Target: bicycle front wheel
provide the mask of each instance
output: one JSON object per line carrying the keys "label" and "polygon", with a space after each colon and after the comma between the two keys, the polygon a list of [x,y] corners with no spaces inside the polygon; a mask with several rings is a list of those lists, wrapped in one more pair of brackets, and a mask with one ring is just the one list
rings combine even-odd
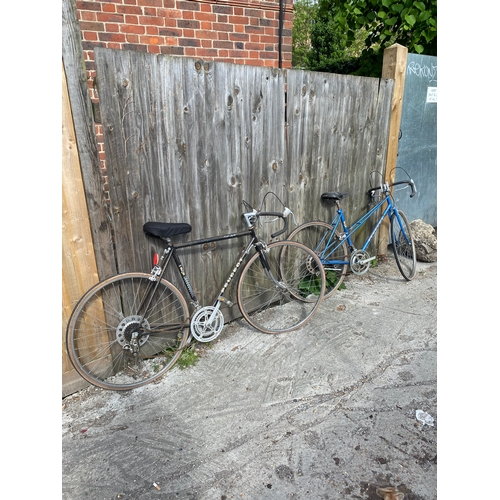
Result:
{"label": "bicycle front wheel", "polygon": [[272,334],[288,332],[297,329],[309,321],[317,310],[324,296],[325,284],[324,269],[318,256],[310,249],[304,245],[295,242],[285,241],[279,241],[268,245],[261,255],[258,251],[247,263],[241,273],[237,288],[237,299],[239,307],[244,317],[250,325],[262,332]]}
{"label": "bicycle front wheel", "polygon": [[[325,287],[325,298],[329,297],[340,287],[347,273],[349,258],[349,252],[347,244],[345,240],[341,240],[339,235],[330,224],[318,221],[305,223],[296,228],[288,237],[289,240],[301,243],[312,249],[319,257],[324,267],[326,280]],[[335,262],[345,262],[345,264],[337,263]]]}
{"label": "bicycle front wheel", "polygon": [[[176,287],[165,280],[161,280],[153,293],[154,282],[149,279],[151,275],[143,273],[125,273],[105,280],[92,288],[80,299],[72,313],[67,328],[67,349],[72,363],[77,371],[85,380],[98,387],[114,390],[129,390],[149,383],[159,378],[175,364],[189,338],[189,311],[185,300]],[[138,309],[149,302],[150,304],[145,314]]]}
{"label": "bicycle front wheel", "polygon": [[395,213],[391,216],[390,231],[391,240],[396,262],[399,269],[403,277],[408,281],[412,280],[415,275],[416,269],[416,256],[414,240],[406,215],[398,209],[399,221]]}

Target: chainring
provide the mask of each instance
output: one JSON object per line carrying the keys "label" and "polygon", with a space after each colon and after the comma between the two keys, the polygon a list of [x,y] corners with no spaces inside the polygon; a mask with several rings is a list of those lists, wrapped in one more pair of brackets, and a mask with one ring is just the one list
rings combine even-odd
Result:
{"label": "chainring", "polygon": [[209,342],[218,337],[224,325],[224,317],[221,311],[217,308],[211,306],[207,306],[199,309],[193,316],[190,323],[190,329],[191,333],[195,339],[201,342]]}
{"label": "chainring", "polygon": [[355,250],[351,255],[350,262],[350,266],[352,273],[358,275],[362,275],[366,273],[370,267],[371,261],[363,262],[371,258],[368,252],[361,250]]}

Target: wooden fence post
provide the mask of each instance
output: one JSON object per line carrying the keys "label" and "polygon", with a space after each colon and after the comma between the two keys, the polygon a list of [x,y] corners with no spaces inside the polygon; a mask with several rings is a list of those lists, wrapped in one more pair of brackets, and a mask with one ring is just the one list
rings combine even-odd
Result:
{"label": "wooden fence post", "polygon": [[[395,79],[394,90],[392,101],[386,165],[384,181],[389,183],[394,182],[398,148],[398,142],[402,111],[408,49],[402,45],[394,44],[384,50],[382,74],[382,79]],[[389,220],[385,219],[379,230],[378,249],[377,253],[380,259],[385,259],[387,250],[389,234]]]}

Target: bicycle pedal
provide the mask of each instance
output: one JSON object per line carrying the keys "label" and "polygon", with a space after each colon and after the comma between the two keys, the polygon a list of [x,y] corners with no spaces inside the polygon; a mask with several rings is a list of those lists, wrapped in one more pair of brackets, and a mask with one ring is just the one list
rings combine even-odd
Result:
{"label": "bicycle pedal", "polygon": [[225,304],[230,307],[234,306],[233,305],[233,304],[230,300],[225,298],[226,297],[221,296],[220,298],[219,296],[219,301]]}

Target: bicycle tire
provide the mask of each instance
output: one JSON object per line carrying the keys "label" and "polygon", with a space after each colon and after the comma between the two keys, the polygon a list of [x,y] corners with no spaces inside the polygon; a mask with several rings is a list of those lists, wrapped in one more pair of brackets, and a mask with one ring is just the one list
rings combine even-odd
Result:
{"label": "bicycle tire", "polygon": [[[401,226],[395,214],[392,214],[390,226],[392,247],[397,265],[403,277],[408,281],[410,281],[414,278],[416,270],[416,256],[414,240],[408,220],[406,216],[402,211],[397,210],[403,226]],[[409,240],[409,244],[404,235],[405,233]]]}
{"label": "bicycle tire", "polygon": [[[238,305],[243,316],[251,326],[262,332],[272,334],[283,333],[293,331],[306,324],[316,312],[324,297],[325,281],[324,271],[319,258],[311,249],[297,242],[279,241],[268,245],[264,255],[265,263],[263,263],[260,253],[255,253],[246,264],[241,273],[237,288],[237,297]],[[263,264],[268,265],[274,281],[266,272]],[[310,272],[312,264],[314,271]]]}
{"label": "bicycle tire", "polygon": [[86,381],[100,388],[121,391],[134,389],[154,381],[160,377],[173,366],[178,359],[189,338],[189,311],[186,301],[177,288],[166,280],[160,281],[153,297],[154,301],[145,316],[143,325],[146,331],[138,340],[138,351],[134,356],[127,347],[132,334],[138,331],[141,317],[137,315],[137,307],[143,298],[147,285],[151,285],[150,274],[142,273],[124,273],[107,279],[97,284],[84,294],[75,307],[68,323],[66,336],[67,350],[71,361],[76,370]]}
{"label": "bicycle tire", "polygon": [[[325,284],[325,298],[330,297],[341,285],[348,271],[349,264],[339,265],[330,265],[326,264],[325,260],[339,260],[349,262],[349,257],[350,253],[346,241],[341,241],[338,233],[336,230],[330,241],[330,238],[334,227],[326,222],[317,221],[305,223],[299,226],[289,235],[288,240],[295,241],[303,244],[312,249],[320,258],[325,270],[326,283]],[[329,247],[333,248],[340,243],[340,246],[331,254],[326,251],[327,241]]]}

